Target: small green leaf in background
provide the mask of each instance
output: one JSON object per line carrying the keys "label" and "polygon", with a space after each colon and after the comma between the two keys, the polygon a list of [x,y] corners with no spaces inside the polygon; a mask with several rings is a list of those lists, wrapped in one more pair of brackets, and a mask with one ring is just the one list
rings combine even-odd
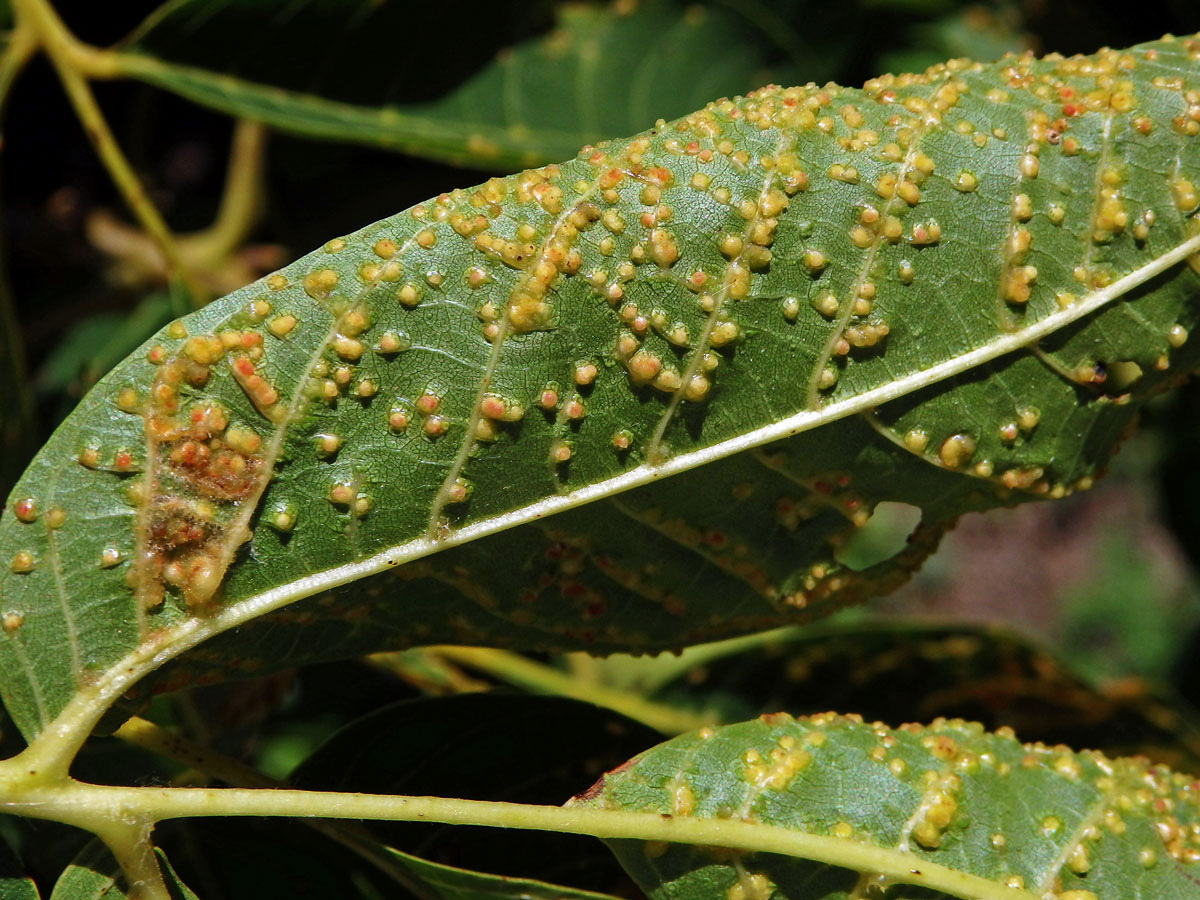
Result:
{"label": "small green leaf in background", "polygon": [[[109,851],[99,840],[89,843],[70,865],[64,871],[54,887],[49,900],[92,900],[101,897],[123,900],[131,896],[119,867]],[[178,877],[164,854],[158,850],[158,860],[171,900],[198,900],[197,896]]]}
{"label": "small green leaf in background", "polygon": [[530,900],[615,900],[612,896],[559,885],[504,876],[491,875],[454,867],[436,864],[412,855],[390,850],[388,854],[395,864],[404,868],[427,889],[432,889],[441,900]]}
{"label": "small green leaf in background", "polygon": [[918,622],[868,622],[818,625],[792,633],[731,641],[723,653],[720,645],[695,648],[688,671],[654,686],[648,696],[659,703],[699,712],[726,723],[783,709],[797,715],[852,708],[868,720],[884,720],[890,725],[941,718],[959,718],[982,723],[987,730],[1010,728],[1027,740],[1098,749],[1111,756],[1139,754],[1181,770],[1200,772],[1200,732],[1195,713],[1162,689],[1161,684],[1123,681],[1110,687],[1087,679],[1076,655],[1062,654],[1007,628]]}
{"label": "small green leaf in background", "polygon": [[[449,24],[439,9],[418,10],[410,4],[355,3],[332,5],[246,0],[219,5],[194,0],[162,7],[121,47],[120,72],[230,114],[260,119],[277,129],[314,137],[374,144],[419,156],[504,170],[569,157],[583,144],[649,127],[657,118],[678,116],[716,96],[741,94],[767,81],[796,82],[802,62],[808,77],[827,78],[834,74],[821,49],[790,23],[797,3],[687,4],[658,0],[636,3],[572,3],[553,6],[553,25],[506,48],[496,38],[514,38],[551,18],[549,4],[481,7]],[[396,53],[393,35],[451,27],[456,33],[452,65],[442,42],[416,42]],[[270,22],[271,41],[260,40],[262,22]]]}
{"label": "small green leaf in background", "polygon": [[[500,170],[566,158],[583,144],[646,128],[657,119],[678,116],[714,97],[740,95],[764,83],[823,82],[845,76],[877,34],[900,30],[918,51],[907,56],[881,53],[876,67],[885,71],[916,71],[952,55],[988,60],[1026,47],[1004,4],[995,11],[981,6],[891,9],[863,2],[862,15],[792,0],[685,3],[663,0],[483,6],[447,22],[445,8],[363,3],[334,5],[248,0],[212,5],[199,0],[164,5],[119,46],[118,71],[224,112],[259,119],[284,132],[375,145],[427,158]],[[388,41],[397,31],[438,33],[452,28],[457,36],[453,65],[447,65],[442,44],[414,42],[397,55]],[[264,21],[270,22],[273,41],[253,40]]]}
{"label": "small green leaf in background", "polygon": [[809,900],[864,896],[871,888],[897,882],[931,888],[931,896],[1080,900],[1127,898],[1165,900],[1193,895],[1200,868],[1200,823],[1197,784],[1192,778],[1133,759],[1109,759],[1098,753],[1022,744],[1007,734],[988,734],[979,726],[952,720],[895,729],[829,713],[797,721],[784,714],[682,736],[641,754],[572,802],[605,809],[649,811],[679,817],[715,818],[762,828],[763,846],[777,839],[783,847],[789,833],[814,836],[805,860],[766,852],[750,854],[699,847],[620,841],[612,844],[623,865],[652,898]]}
{"label": "small green leaf in background", "polygon": [[0,900],[38,900],[39,893],[35,884],[25,873],[17,856],[11,846],[7,827],[8,823],[0,818]]}

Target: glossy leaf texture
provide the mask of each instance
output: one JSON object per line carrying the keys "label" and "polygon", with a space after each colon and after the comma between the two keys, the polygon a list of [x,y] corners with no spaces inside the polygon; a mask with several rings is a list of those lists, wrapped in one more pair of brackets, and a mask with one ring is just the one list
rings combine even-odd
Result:
{"label": "glossy leaf texture", "polygon": [[[25,735],[36,734],[80,689],[111,680],[126,653],[156,665],[223,631],[165,675],[160,688],[410,643],[473,643],[542,650],[651,651],[803,620],[894,588],[933,550],[940,531],[960,513],[1088,488],[1148,396],[1196,368],[1197,274],[1186,262],[1200,247],[1193,214],[1200,205],[1200,42],[1189,37],[1073,59],[1019,57],[988,65],[957,61],[916,76],[880,77],[860,89],[770,87],[625,140],[583,149],[573,160],[446,194],[348,236],[166,328],[99,383],[35,459],[10,498],[0,525],[0,693]],[[902,551],[859,571],[841,549],[882,500],[919,506],[923,519]]]}
{"label": "glossy leaf texture", "polygon": [[[307,136],[372,144],[428,158],[501,169],[540,164],[570,156],[583,143],[643,129],[659,118],[681,115],[715,96],[748,92],[765,78],[794,81],[803,61],[810,77],[831,77],[833,53],[810,45],[787,20],[796,4],[686,4],[663,0],[636,3],[497,6],[475,5],[468,16],[451,8],[357,2],[345,4],[285,3],[274,0],[240,0],[219,5],[191,0],[163,5],[119,48],[118,71],[227,113],[262,120],[275,128]],[[394,35],[434,33],[455,30],[453,48],[439,41],[413,42],[397,53]],[[271,41],[262,40],[262,22],[270,22]]]}
{"label": "glossy leaf texture", "polygon": [[761,829],[763,848],[786,846],[789,834],[813,836],[794,857],[768,852],[749,854],[711,848],[623,841],[611,844],[625,867],[651,898],[860,898],[885,885],[902,884],[901,896],[1050,898],[1065,900],[1150,900],[1194,895],[1200,849],[1197,781],[1138,759],[1110,759],[1096,752],[1021,743],[1008,733],[989,734],[976,724],[950,719],[895,729],[829,713],[798,720],[781,713],[744,723],[682,736],[646,752],[607,776],[573,803],[617,810],[651,811],[677,817],[716,818]]}

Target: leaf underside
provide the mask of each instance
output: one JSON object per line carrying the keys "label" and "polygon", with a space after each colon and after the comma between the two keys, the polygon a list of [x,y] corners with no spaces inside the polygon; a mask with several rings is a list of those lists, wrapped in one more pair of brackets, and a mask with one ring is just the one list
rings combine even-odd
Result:
{"label": "leaf underside", "polygon": [[[1198,245],[1192,216],[1200,202],[1200,41],[1176,39],[1075,59],[1016,57],[988,65],[957,61],[916,76],[882,77],[859,89],[769,87],[632,138],[583,149],[574,160],[443,195],[346,237],[166,328],[102,380],[29,466],[0,518],[0,694],[25,735],[37,734],[76,692],[137,647],[169,649],[180,625],[253,622],[191,653],[162,688],[411,642],[478,643],[528,649],[657,650],[815,616],[894,587],[934,548],[939,531],[959,513],[1086,489],[1132,422],[1142,399],[1195,368],[1196,273],[1180,262]],[[838,548],[884,499],[920,506],[923,520],[904,552],[859,573],[838,562]]]}
{"label": "leaf underside", "polygon": [[875,851],[863,855],[880,870],[842,868],[818,857],[799,859],[772,853],[745,854],[714,848],[621,841],[611,843],[628,872],[652,897],[796,899],[866,898],[880,885],[902,883],[890,897],[995,896],[1146,900],[1194,896],[1200,879],[1200,820],[1196,780],[1134,759],[1111,760],[1098,753],[1027,744],[958,720],[893,729],[830,713],[799,720],[781,714],[679,737],[652,749],[607,776],[574,803],[616,810],[654,811],[677,817],[717,818],[763,826],[764,836],[779,829],[832,838]]}

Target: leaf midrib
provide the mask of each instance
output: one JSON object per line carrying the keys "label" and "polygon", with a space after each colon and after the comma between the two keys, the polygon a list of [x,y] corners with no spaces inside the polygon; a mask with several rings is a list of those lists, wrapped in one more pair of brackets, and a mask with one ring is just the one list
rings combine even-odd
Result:
{"label": "leaf midrib", "polygon": [[317,572],[235,602],[210,618],[190,618],[177,627],[170,641],[139,646],[111,667],[95,682],[75,695],[55,720],[59,741],[57,750],[47,750],[50,757],[67,762],[108,705],[145,675],[203,641],[301,599],[368,577],[450,548],[602,499],[865,411],[943,381],[1025,347],[1097,311],[1193,255],[1200,254],[1200,237],[1198,233],[1109,285],[1080,298],[1074,305],[1057,311],[1018,331],[1003,333],[980,347],[856,396],[813,410],[805,410],[716,444],[670,458],[654,465],[647,463],[616,476],[460,528],[433,540],[424,536],[379,552],[367,558]]}

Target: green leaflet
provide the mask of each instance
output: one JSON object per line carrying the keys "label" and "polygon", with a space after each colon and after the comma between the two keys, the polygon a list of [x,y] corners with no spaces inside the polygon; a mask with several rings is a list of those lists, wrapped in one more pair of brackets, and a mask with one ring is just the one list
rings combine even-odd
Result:
{"label": "green leaflet", "polygon": [[505,897],[520,900],[613,900],[608,895],[536,881],[487,874],[435,863],[421,858],[392,850],[388,856],[394,864],[403,868],[423,886],[434,891],[441,900],[500,900]]}
{"label": "green leaflet", "polygon": [[1027,744],[958,720],[894,729],[828,713],[799,721],[781,713],[748,722],[681,736],[646,752],[604,778],[573,803],[616,809],[729,820],[732,828],[761,827],[763,852],[749,855],[723,849],[624,841],[611,843],[624,866],[652,897],[736,899],[863,898],[876,886],[899,883],[926,888],[903,896],[1083,900],[1175,898],[1194,895],[1200,850],[1197,784],[1193,778],[1131,759],[1111,760],[1098,753]]}
{"label": "green leaflet", "polygon": [[[940,529],[961,512],[1086,489],[1148,395],[1195,368],[1196,273],[1182,263],[1200,249],[1192,215],[1200,204],[1200,43],[1187,38],[1084,58],[946,64],[923,75],[875,79],[862,90],[809,86],[716,103],[671,125],[584,151],[572,161],[443,195],[325,246],[282,270],[169,326],[100,382],[29,466],[0,520],[0,694],[25,735],[35,735],[78,694],[73,714],[92,716],[153,668],[220,633],[165,676],[160,688],[410,642],[478,643],[532,649],[655,650],[806,619],[895,587],[934,548]],[[883,499],[919,505],[924,519],[901,554],[858,573],[839,562],[837,549]]]}
{"label": "green leaflet", "polygon": [[[776,11],[769,4],[684,4],[661,0],[636,4],[563,4],[554,8],[554,27],[537,37],[514,41],[550,15],[537,4],[473,8],[469,16],[439,7],[418,8],[408,4],[281,2],[274,0],[239,0],[214,8],[212,3],[178,0],[158,9],[123,46],[115,64],[120,72],[230,114],[259,119],[278,129],[309,136],[370,144],[438,160],[503,169],[544,163],[571,155],[584,143],[644,128],[661,116],[677,116],[713,97],[745,92],[765,79],[794,80],[802,60],[810,78],[832,77],[832,61],[845,50],[809,47],[786,20],[791,3]],[[434,34],[453,28],[457,39],[452,52],[438,41],[413,42],[397,53],[396,34]]]}
{"label": "green leaflet", "polygon": [[0,836],[0,900],[38,900],[39,893],[32,879],[26,875],[19,859],[3,836]]}
{"label": "green leaflet", "polygon": [[[93,840],[86,845],[61,875],[55,884],[49,900],[89,900],[102,897],[125,898],[131,895],[123,878],[119,865],[101,841]],[[161,851],[156,851],[169,896],[174,900],[199,900],[190,888],[179,879],[169,861]]]}

